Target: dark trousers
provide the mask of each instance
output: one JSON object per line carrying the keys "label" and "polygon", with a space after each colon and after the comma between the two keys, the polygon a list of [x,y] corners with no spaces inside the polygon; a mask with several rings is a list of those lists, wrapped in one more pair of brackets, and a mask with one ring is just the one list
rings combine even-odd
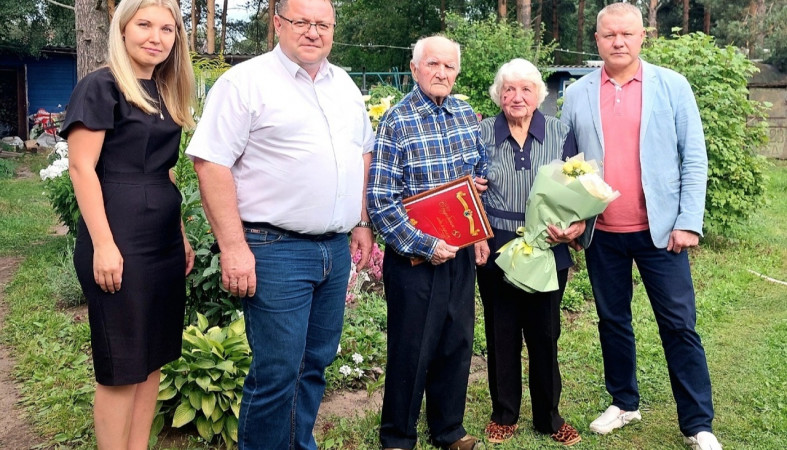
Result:
{"label": "dark trousers", "polygon": [[474,283],[475,275],[474,252],[472,247],[460,250],[454,259],[436,266],[428,262],[413,267],[409,259],[395,253],[389,246],[384,254],[383,275],[388,312],[387,321],[388,331],[386,376],[381,421],[380,440],[383,447],[414,448],[417,441],[416,424],[425,392],[426,396],[426,414],[432,440],[437,446],[446,446],[466,435],[463,420],[472,348],[474,316]]}
{"label": "dark trousers", "polygon": [[596,230],[591,244],[586,252],[586,260],[599,318],[599,331],[604,363],[606,386],[613,399],[613,405],[627,411],[638,410],[640,400],[636,376],[636,353],[631,311],[632,289],[632,260],[636,263],[653,309],[666,358],[674,398],[676,402],[680,431],[688,437],[702,431],[710,431],[713,414],[711,387],[705,353],[699,335],[695,332],[696,310],[694,293],[687,251],[676,254],[654,246],[649,230],[631,233],[612,233]]}
{"label": "dark trousers", "polygon": [[[528,350],[529,370],[528,385],[530,394],[534,429],[542,433],[551,434],[557,432],[564,422],[558,407],[562,389],[562,382],[557,359],[558,351],[557,343],[561,332],[560,323],[560,306],[567,279],[568,269],[558,270],[559,290],[542,293],[528,293],[506,282],[502,270],[490,259],[486,266],[478,268],[478,284],[484,308],[484,316],[488,355],[487,360],[490,395],[492,402],[491,420],[500,425],[512,425],[518,422],[522,396],[522,348],[523,336]],[[490,248],[494,256],[500,242],[490,242]],[[495,230],[495,241],[499,240],[500,231]]]}

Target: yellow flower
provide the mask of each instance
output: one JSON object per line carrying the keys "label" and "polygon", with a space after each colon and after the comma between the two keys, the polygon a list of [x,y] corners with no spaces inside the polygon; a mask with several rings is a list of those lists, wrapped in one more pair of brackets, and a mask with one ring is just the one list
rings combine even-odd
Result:
{"label": "yellow flower", "polygon": [[371,119],[375,120],[379,120],[382,115],[384,114],[388,107],[382,103],[375,105],[371,105],[369,108],[369,115]]}
{"label": "yellow flower", "polygon": [[592,166],[588,163],[584,161],[580,160],[571,159],[563,164],[562,169],[562,173],[569,177],[574,178],[578,177],[578,176],[595,172]]}

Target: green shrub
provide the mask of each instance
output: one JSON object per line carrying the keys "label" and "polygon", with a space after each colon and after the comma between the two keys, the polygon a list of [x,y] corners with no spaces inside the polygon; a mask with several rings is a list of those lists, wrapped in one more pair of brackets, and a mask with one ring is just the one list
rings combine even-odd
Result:
{"label": "green shrub", "polygon": [[55,211],[64,225],[68,227],[68,233],[73,236],[76,236],[77,225],[80,215],[79,209],[70,177],[67,172],[56,177],[47,179],[44,183],[45,193]]}
{"label": "green shrub", "polygon": [[692,86],[699,107],[704,129],[709,162],[708,187],[705,209],[705,220],[708,228],[725,231],[733,224],[745,219],[765,203],[765,159],[757,155],[757,150],[767,142],[765,105],[748,99],[747,79],[758,69],[732,46],[718,48],[713,37],[698,32],[667,39],[662,37],[648,41],[642,53],[644,59],[652,63],[668,67],[684,75]]}
{"label": "green shrub", "polygon": [[162,371],[158,400],[163,403],[154,421],[153,434],[158,434],[167,418],[171,418],[172,427],[178,428],[193,422],[200,436],[209,442],[219,435],[227,447],[232,447],[237,441],[238,422],[243,384],[251,363],[251,355],[245,332],[244,320],[240,319],[223,328],[216,327],[208,328],[208,321],[204,316],[198,315],[197,325],[190,325],[183,333],[182,358],[165,366]]}
{"label": "green shrub", "polygon": [[374,293],[365,293],[360,296],[355,307],[346,309],[340,344],[335,361],[326,370],[326,390],[330,391],[345,388],[355,389],[364,388],[371,390],[382,385],[384,378],[383,374],[386,360],[386,326],[387,308],[385,300],[380,296]]}
{"label": "green shrub", "polygon": [[485,117],[496,115],[500,108],[494,104],[489,96],[488,91],[500,66],[514,58],[526,58],[539,68],[550,64],[555,44],[542,45],[535,42],[533,31],[524,28],[516,22],[500,21],[494,16],[478,22],[471,22],[458,15],[449,13],[446,18],[448,36],[461,44],[461,72],[458,77],[453,92],[467,95],[475,111]]}

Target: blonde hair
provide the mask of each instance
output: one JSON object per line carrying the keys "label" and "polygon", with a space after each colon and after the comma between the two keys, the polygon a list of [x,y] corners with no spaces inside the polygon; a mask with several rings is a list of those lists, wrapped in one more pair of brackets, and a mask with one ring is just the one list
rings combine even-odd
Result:
{"label": "blonde hair", "polygon": [[547,96],[548,92],[542,76],[539,70],[530,62],[521,58],[515,58],[501,66],[496,75],[493,83],[489,89],[490,96],[494,103],[499,107],[501,103],[501,91],[505,82],[520,81],[527,81],[532,83],[537,87],[538,103],[539,108]]}
{"label": "blonde hair", "polygon": [[644,26],[643,23],[642,11],[635,5],[625,2],[621,2],[617,3],[613,3],[606,6],[600,10],[597,16],[596,27],[597,31],[599,29],[602,18],[607,15],[615,15],[620,16],[630,14],[637,18],[641,26]]}
{"label": "blonde hair", "polygon": [[181,14],[176,0],[122,0],[116,10],[109,29],[108,65],[120,90],[128,102],[138,107],[148,114],[158,113],[159,109],[155,106],[156,100],[152,99],[142,87],[135,74],[123,40],[123,33],[127,25],[139,9],[151,6],[159,6],[169,10],[175,21],[177,29],[173,46],[167,59],[154,68],[153,77],[162,99],[174,121],[179,125],[190,128],[195,125],[192,115],[192,111],[195,100],[195,82],[188,49],[187,38]]}

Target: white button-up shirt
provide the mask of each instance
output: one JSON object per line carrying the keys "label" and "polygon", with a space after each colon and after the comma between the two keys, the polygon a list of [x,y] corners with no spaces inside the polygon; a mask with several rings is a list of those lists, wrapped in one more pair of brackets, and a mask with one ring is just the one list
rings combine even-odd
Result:
{"label": "white button-up shirt", "polygon": [[186,152],[192,158],[196,157],[231,168],[235,183],[241,220],[249,222],[265,222],[292,231],[314,234],[350,231],[360,219],[364,173],[363,154],[371,151],[373,144],[372,128],[359,90],[345,71],[325,61],[314,80],[276,46],[274,50],[233,67],[220,77],[210,90],[204,111]]}

